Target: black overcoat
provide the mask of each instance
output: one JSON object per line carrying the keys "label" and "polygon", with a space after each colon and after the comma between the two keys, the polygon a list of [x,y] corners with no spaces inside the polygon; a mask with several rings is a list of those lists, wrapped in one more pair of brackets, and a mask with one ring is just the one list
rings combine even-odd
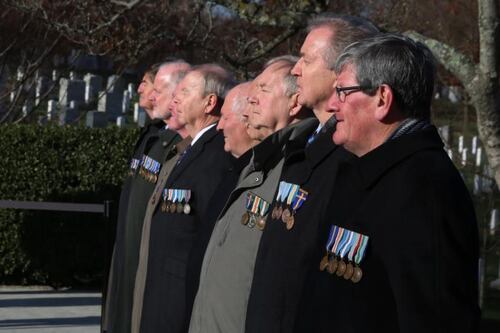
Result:
{"label": "black overcoat", "polygon": [[141,333],[154,332],[180,332],[184,325],[186,313],[186,273],[189,254],[196,238],[203,218],[201,214],[206,211],[209,201],[217,186],[226,172],[232,165],[232,156],[224,151],[224,139],[222,133],[218,132],[214,126],[201,136],[171,173],[165,187],[175,189],[191,189],[191,210],[190,214],[163,212],[158,208],[152,218],[148,268],[141,319]]}
{"label": "black overcoat", "polygon": [[[320,221],[324,218],[335,182],[337,170],[340,161],[349,158],[350,154],[333,143],[332,138],[334,127],[327,123],[316,139],[306,147],[306,143],[309,136],[297,138],[288,142],[285,153],[285,162],[280,180],[299,185],[302,190],[308,191],[308,197],[304,204],[297,211],[294,217],[295,223],[289,231],[282,220],[273,219],[269,213],[258,251],[250,297],[247,311],[246,326],[246,333],[281,332],[291,332],[294,326],[300,297],[306,276],[317,265],[312,265],[313,260],[318,254],[318,242]],[[313,133],[316,128],[317,123],[309,129],[309,134]],[[275,196],[272,209],[277,205]]]}
{"label": "black overcoat", "polygon": [[[478,235],[474,210],[469,194],[459,173],[443,149],[443,144],[434,126],[416,133],[404,135],[382,145],[340,170],[337,185],[328,210],[330,214],[324,224],[322,246],[326,245],[329,229],[332,224],[369,237],[364,258],[359,265],[364,275],[358,283],[318,269],[308,282],[301,304],[301,310],[296,332],[305,332],[366,332],[478,332],[479,315],[477,287]],[[317,257],[314,264],[319,264],[321,258]]]}

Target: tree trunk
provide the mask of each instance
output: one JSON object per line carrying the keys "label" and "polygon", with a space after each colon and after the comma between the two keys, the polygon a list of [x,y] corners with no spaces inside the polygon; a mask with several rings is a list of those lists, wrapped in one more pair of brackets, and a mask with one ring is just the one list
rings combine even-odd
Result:
{"label": "tree trunk", "polygon": [[500,186],[500,95],[497,71],[497,66],[495,38],[498,25],[497,9],[495,0],[478,0],[479,13],[478,24],[480,39],[480,59],[479,64],[475,64],[472,59],[442,42],[424,36],[412,31],[405,33],[410,37],[427,45],[442,64],[460,80],[476,111],[479,136],[483,144],[489,164],[493,171],[496,183]]}

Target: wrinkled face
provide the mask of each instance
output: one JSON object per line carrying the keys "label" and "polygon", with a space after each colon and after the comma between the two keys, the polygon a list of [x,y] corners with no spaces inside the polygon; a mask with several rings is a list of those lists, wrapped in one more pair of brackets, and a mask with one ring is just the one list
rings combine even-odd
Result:
{"label": "wrinkled face", "polygon": [[171,114],[168,109],[168,107],[172,99],[173,92],[175,88],[175,84],[172,81],[172,68],[167,66],[160,69],[157,74],[154,81],[153,90],[150,96],[150,99],[153,105],[153,114],[154,118],[164,120],[169,118]]}
{"label": "wrinkled face", "polygon": [[140,84],[137,91],[138,91],[139,97],[139,106],[145,110],[152,119],[152,113],[153,105],[151,101],[150,100],[150,94],[152,93],[153,89],[153,81],[151,80],[151,76],[145,73]]}
{"label": "wrinkled face", "polygon": [[329,45],[333,33],[329,28],[321,27],[311,31],[307,36],[300,50],[300,58],[292,70],[292,74],[297,75],[297,83],[299,87],[299,104],[304,105],[312,109],[319,109],[321,105],[326,103],[332,92],[334,82],[336,78],[334,71],[328,68],[323,56]]}
{"label": "wrinkled face", "polygon": [[205,108],[206,108],[208,101],[208,96],[203,97],[204,83],[204,79],[202,74],[196,71],[192,71],[187,74],[179,84],[178,93],[175,93],[175,101],[177,105],[177,112],[180,122],[191,125],[196,123],[197,120],[203,117]]}
{"label": "wrinkled face", "polygon": [[[358,156],[362,156],[367,152],[371,150],[372,142],[370,142],[371,134],[377,123],[374,113],[377,105],[377,97],[368,95],[362,91],[352,91],[346,95],[344,103],[340,101],[335,91],[329,100],[328,105],[329,109],[334,112],[337,119],[336,131],[333,136],[333,140],[337,145],[341,145],[347,150]],[[343,70],[338,76],[336,84],[337,87],[357,86],[356,73],[353,65],[346,65]]]}
{"label": "wrinkled face", "polygon": [[289,67],[283,67],[282,63],[278,62],[266,68],[261,74],[257,76],[253,82],[249,100],[251,105],[248,114],[248,134],[252,139],[261,141],[278,130],[287,126],[290,121],[290,108],[291,98],[286,96],[286,92],[284,80],[285,75],[288,73]]}
{"label": "wrinkled face", "polygon": [[237,102],[236,100],[238,93],[243,94],[247,91],[237,87],[231,90],[227,95],[224,101],[224,103],[221,109],[221,117],[218,123],[217,128],[218,130],[222,130],[224,135],[224,150],[232,154],[233,156],[238,157],[244,154],[252,145],[252,140],[249,136],[246,130],[247,125],[242,115],[243,108],[247,106],[240,103],[248,103],[245,97],[239,96],[239,100]]}
{"label": "wrinkled face", "polygon": [[184,128],[185,124],[179,120],[179,117],[177,111],[177,102],[175,98],[176,94],[180,93],[179,89],[179,85],[178,84],[173,94],[173,96],[168,106],[168,112],[169,112],[171,116],[166,120],[166,122],[170,129],[177,131],[183,128]]}

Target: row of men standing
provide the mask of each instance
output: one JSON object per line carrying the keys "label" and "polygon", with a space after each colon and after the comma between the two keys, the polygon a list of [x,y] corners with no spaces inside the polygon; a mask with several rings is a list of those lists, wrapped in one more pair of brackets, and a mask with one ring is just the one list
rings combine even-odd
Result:
{"label": "row of men standing", "polygon": [[237,85],[228,71],[215,64],[192,66],[179,59],[156,66],[146,73],[139,88],[140,103],[153,119],[161,119],[148,126],[139,137],[121,195],[116,238],[110,272],[102,330],[109,333],[186,332],[324,332],[334,329],[344,332],[373,331],[375,326],[386,332],[475,332],[479,318],[477,302],[477,228],[472,203],[460,176],[443,150],[443,144],[429,118],[434,76],[434,59],[426,47],[400,35],[381,34],[375,26],[361,18],[325,14],[312,19],[298,59],[288,55],[271,59],[254,80]]}

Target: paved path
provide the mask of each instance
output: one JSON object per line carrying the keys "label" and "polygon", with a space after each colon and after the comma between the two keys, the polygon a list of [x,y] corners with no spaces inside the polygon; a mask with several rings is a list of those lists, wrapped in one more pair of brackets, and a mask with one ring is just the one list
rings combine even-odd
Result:
{"label": "paved path", "polygon": [[65,291],[55,291],[48,288],[0,287],[0,333],[8,332],[37,333],[99,333],[101,295],[97,292],[80,292],[71,290]]}

